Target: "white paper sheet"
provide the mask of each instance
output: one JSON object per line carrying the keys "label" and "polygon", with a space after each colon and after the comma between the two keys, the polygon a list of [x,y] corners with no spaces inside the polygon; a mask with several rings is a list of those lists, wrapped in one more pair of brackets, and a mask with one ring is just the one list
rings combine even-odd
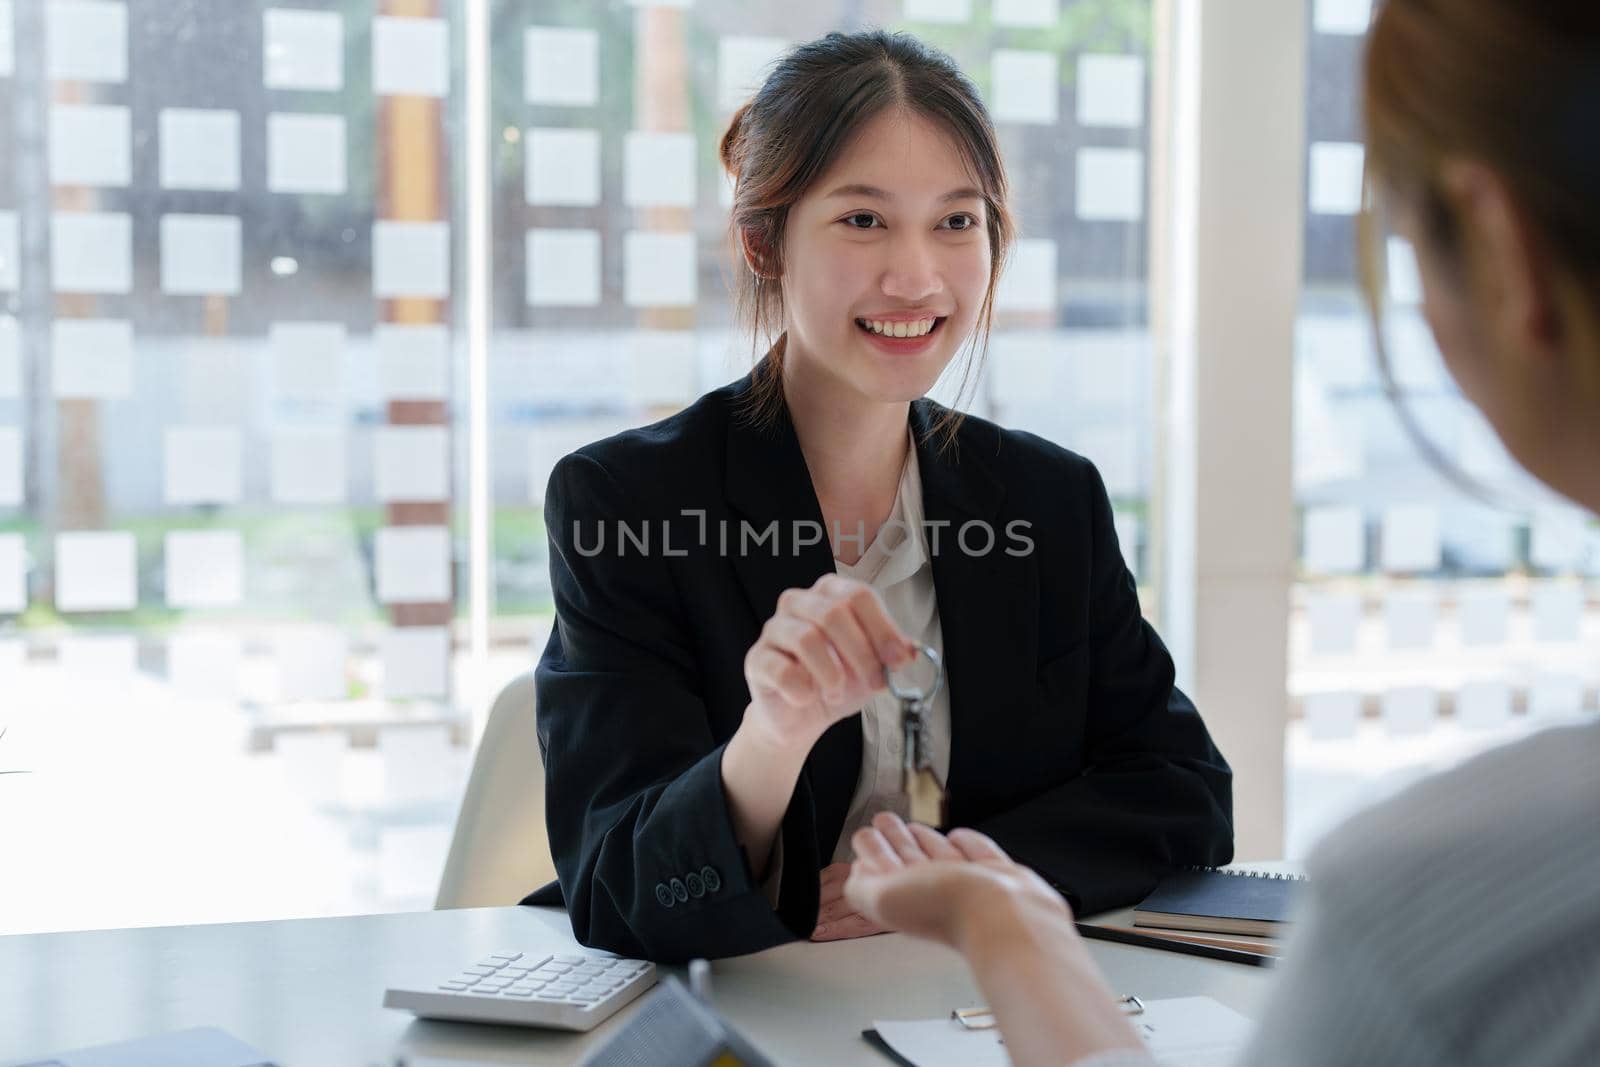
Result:
{"label": "white paper sheet", "polygon": [[19,614],[27,608],[27,552],[23,534],[0,533],[0,614]]}
{"label": "white paper sheet", "polygon": [[571,229],[535,229],[527,230],[525,238],[527,303],[534,307],[551,307],[596,306],[601,300],[601,241],[598,231]]}
{"label": "white paper sheet", "polygon": [[904,0],[903,16],[908,21],[940,23],[961,23],[970,21],[972,14],[971,0]]}
{"label": "white paper sheet", "polygon": [[728,35],[720,38],[718,45],[718,103],[723,112],[730,112],[745,103],[764,82],[775,60],[789,49],[789,41],[777,37]]}
{"label": "white paper sheet", "polygon": [[[1233,1063],[1253,1032],[1254,1024],[1245,1017],[1207,996],[1144,1001],[1145,1012],[1128,1019],[1160,1067],[1221,1067]],[[919,1067],[1010,1067],[1011,1062],[997,1029],[968,1031],[952,1018],[908,1021],[873,1021],[873,1028],[900,1055]]]}
{"label": "white paper sheet", "polygon": [[1315,0],[1314,11],[1314,27],[1317,32],[1326,34],[1360,36],[1366,34],[1371,16],[1372,0]]}
{"label": "white paper sheet", "polygon": [[1038,28],[1054,26],[1058,22],[1060,0],[993,0],[992,16],[996,26]]}
{"label": "white paper sheet", "polygon": [[[94,293],[128,293],[132,284],[132,234],[131,217],[125,214],[92,212],[56,212],[51,219],[51,256],[52,286],[56,292]],[[0,256],[5,252],[4,244],[0,244]]]}
{"label": "white paper sheet", "polygon": [[1310,211],[1315,214],[1328,215],[1354,215],[1360,210],[1364,151],[1363,146],[1357,143],[1339,142],[1318,142],[1311,145],[1309,162],[1310,172]]}
{"label": "white paper sheet", "polygon": [[450,480],[450,442],[448,429],[443,426],[387,426],[378,428],[375,434],[375,493],[378,501],[444,501],[449,498]]}
{"label": "white paper sheet", "polygon": [[166,648],[168,681],[179,694],[194,699],[221,702],[236,702],[240,693],[239,679],[243,653],[240,639],[226,634],[201,632],[187,633],[180,632],[168,638]]}
{"label": "white paper sheet", "polygon": [[1090,53],[1079,57],[1077,76],[1077,120],[1081,126],[1134,129],[1143,125],[1145,118],[1145,89],[1146,67],[1144,59],[1140,56]]}
{"label": "white paper sheet", "polygon": [[382,668],[382,692],[386,698],[445,697],[449,688],[449,630],[445,627],[395,627],[383,632],[380,638],[380,656]]}
{"label": "white paper sheet", "polygon": [[997,49],[992,54],[991,67],[993,83],[992,96],[992,110],[994,121],[1049,125],[1057,122],[1060,87],[1059,63],[1055,53],[1035,50]]}
{"label": "white paper sheet", "polygon": [[527,103],[554,106],[594,106],[598,100],[599,76],[599,36],[593,30],[532,26],[524,32],[524,92]]}
{"label": "white paper sheet", "polygon": [[58,534],[55,543],[55,603],[58,610],[65,612],[132,610],[137,604],[136,544],[133,533],[119,531],[86,531]]}
{"label": "white paper sheet", "polygon": [[273,502],[291,504],[342,504],[346,498],[346,466],[344,433],[336,428],[296,428],[284,427],[273,431],[271,449],[270,491]]}
{"label": "white paper sheet", "polygon": [[382,298],[416,297],[440,299],[448,298],[450,290],[450,224],[443,222],[376,221],[373,225],[373,295]]}
{"label": "white paper sheet", "polygon": [[161,288],[164,293],[176,295],[237,295],[242,287],[242,243],[241,220],[235,216],[169,214],[162,217],[160,224],[161,248]]}
{"label": "white paper sheet", "polygon": [[343,87],[343,19],[339,13],[284,9],[270,9],[264,12],[264,84],[271,89],[333,91]]}
{"label": "white paper sheet", "polygon": [[1315,739],[1328,740],[1351,738],[1357,734],[1362,708],[1362,695],[1356,691],[1308,693],[1303,700],[1303,710],[1309,735]]}
{"label": "white paper sheet", "polygon": [[1420,686],[1410,686],[1391,689],[1384,692],[1381,698],[1381,717],[1386,730],[1391,736],[1414,736],[1426,733],[1433,728],[1438,720],[1438,708],[1437,695],[1432,688]]}
{"label": "white paper sheet", "polygon": [[240,183],[240,120],[238,112],[228,110],[170,108],[161,110],[159,117],[160,146],[159,157],[159,179],[162,188],[194,190],[237,190]]}
{"label": "white paper sheet", "polygon": [[240,603],[243,598],[244,576],[244,554],[242,538],[237,530],[182,530],[166,534],[164,554],[166,602],[170,607],[199,608],[226,606]]}
{"label": "white paper sheet", "polygon": [[525,130],[525,199],[530,205],[591,206],[599,203],[601,198],[600,137],[598,130],[583,128],[533,128]]}
{"label": "white paper sheet", "polygon": [[377,357],[380,394],[386,399],[448,399],[450,392],[450,335],[448,327],[442,324],[412,325],[379,324],[374,328],[373,341]]}
{"label": "white paper sheet", "polygon": [[448,27],[444,20],[437,18],[376,16],[372,22],[373,72],[373,90],[376,95],[409,95],[429,97],[445,97],[449,91],[450,72]]}
{"label": "white paper sheet", "polygon": [[404,526],[378,529],[375,540],[376,597],[380,603],[447,602],[452,596],[449,530],[441,526]]}
{"label": "white paper sheet", "polygon": [[1121,148],[1082,148],[1077,153],[1076,215],[1085,221],[1138,221],[1144,216],[1144,156],[1140,150]]}
{"label": "white paper sheet", "polygon": [[131,322],[123,320],[81,319],[55,319],[51,326],[52,341],[51,370],[53,390],[57,398],[112,398],[126,396],[133,390],[133,334]]}
{"label": "white paper sheet", "polygon": [[696,200],[695,139],[693,134],[643,131],[631,131],[625,136],[624,169],[624,202],[631,206],[693,206]]}
{"label": "white paper sheet", "polygon": [[696,257],[696,239],[694,233],[664,233],[632,231],[624,236],[624,300],[629,307],[686,307],[695,304],[697,290]]}
{"label": "white paper sheet", "polygon": [[1026,238],[1016,241],[1011,258],[997,288],[995,300],[997,309],[1020,311],[1049,311],[1055,308],[1057,301],[1057,245],[1053,239]]}
{"label": "white paper sheet", "polygon": [[125,4],[106,0],[54,0],[46,5],[46,73],[50,79],[108,83],[119,83],[127,80],[128,62],[127,11]]}
{"label": "white paper sheet", "polygon": [[51,184],[95,187],[125,187],[131,183],[131,122],[129,108],[122,106],[56,104],[49,109],[49,170]]}
{"label": "white paper sheet", "polygon": [[339,115],[299,113],[273,113],[267,117],[268,187],[270,192],[282,194],[317,194],[338,195],[347,192],[347,151],[345,118]]}
{"label": "white paper sheet", "polygon": [[164,499],[167,504],[182,505],[238,502],[242,495],[240,430],[229,427],[169,427],[164,432]]}

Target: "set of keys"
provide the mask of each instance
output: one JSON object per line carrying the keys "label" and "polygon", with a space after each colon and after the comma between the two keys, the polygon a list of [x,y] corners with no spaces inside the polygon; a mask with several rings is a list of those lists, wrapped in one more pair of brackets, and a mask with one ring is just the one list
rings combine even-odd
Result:
{"label": "set of keys", "polygon": [[[902,670],[909,671],[925,663],[931,667],[931,677],[905,682],[898,681],[894,670],[885,666],[884,673],[888,690],[901,704],[903,740],[902,790],[908,798],[908,820],[937,828],[945,825],[947,810],[947,791],[934,770],[928,730],[928,719],[934,699],[943,684],[944,674],[941,658],[932,647],[917,644],[918,659]],[[924,669],[917,673],[926,676],[929,672]]]}

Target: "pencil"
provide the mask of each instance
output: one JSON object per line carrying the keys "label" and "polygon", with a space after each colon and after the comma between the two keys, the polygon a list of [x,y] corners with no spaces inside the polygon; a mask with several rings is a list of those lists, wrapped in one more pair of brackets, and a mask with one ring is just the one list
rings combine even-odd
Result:
{"label": "pencil", "polygon": [[1075,925],[1082,937],[1123,944],[1157,949],[1223,961],[1263,967],[1271,966],[1276,958],[1271,955],[1203,944],[1094,925],[1078,921]]}

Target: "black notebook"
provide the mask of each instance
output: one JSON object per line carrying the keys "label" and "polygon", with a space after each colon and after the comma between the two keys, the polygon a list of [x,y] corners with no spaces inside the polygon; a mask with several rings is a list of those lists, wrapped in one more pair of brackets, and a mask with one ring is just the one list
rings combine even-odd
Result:
{"label": "black notebook", "polygon": [[1197,869],[1168,875],[1134,910],[1134,924],[1140,926],[1205,931],[1263,937],[1279,936],[1288,920],[1292,902],[1305,879],[1300,876],[1235,870]]}

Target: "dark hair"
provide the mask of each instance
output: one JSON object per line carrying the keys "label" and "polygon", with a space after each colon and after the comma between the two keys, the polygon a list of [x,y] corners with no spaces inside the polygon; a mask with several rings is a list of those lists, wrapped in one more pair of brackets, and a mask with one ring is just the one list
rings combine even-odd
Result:
{"label": "dark hair", "polygon": [[[758,351],[765,340],[771,347],[755,368],[748,413],[758,421],[771,421],[782,409],[782,369],[786,343],[781,289],[775,282],[783,272],[783,246],[788,213],[869,120],[893,107],[928,118],[949,132],[970,167],[986,202],[991,263],[990,278],[977,328],[986,350],[992,319],[995,287],[1014,233],[1008,202],[1008,185],[992,122],[974,86],[947,55],[904,33],[871,32],[835,33],[797,47],[782,56],[755,96],[736,111],[720,144],[723,165],[735,180],[731,227],[736,257],[735,303]],[[761,257],[761,271],[748,269],[740,246],[746,235]],[[933,428],[952,438],[962,416],[948,411]]]}
{"label": "dark hair", "polygon": [[1362,277],[1385,389],[1410,434],[1431,464],[1456,485],[1487,501],[1491,495],[1448,460],[1420,428],[1400,397],[1382,330],[1385,273],[1380,208],[1387,195],[1416,212],[1424,240],[1449,263],[1459,254],[1460,226],[1441,190],[1440,175],[1445,160],[1468,157],[1495,169],[1539,231],[1559,266],[1576,281],[1600,281],[1600,124],[1600,2],[1543,3],[1526,0],[1387,0],[1378,11],[1369,35],[1365,59],[1363,116],[1366,142],[1366,191],[1360,227]]}

